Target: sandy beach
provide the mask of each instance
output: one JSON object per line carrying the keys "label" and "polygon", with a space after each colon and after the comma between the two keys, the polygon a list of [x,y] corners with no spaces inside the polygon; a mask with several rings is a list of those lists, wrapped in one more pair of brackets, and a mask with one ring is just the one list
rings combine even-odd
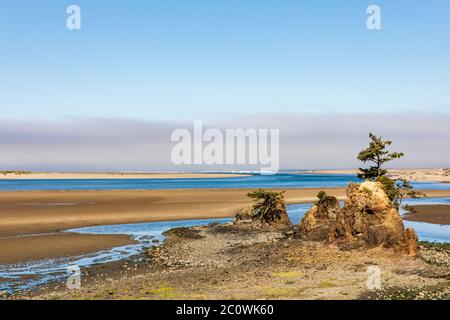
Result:
{"label": "sandy beach", "polygon": [[4,238],[0,239],[0,264],[13,264],[29,260],[39,260],[49,258],[56,258],[82,255],[129,244],[136,243],[126,235],[86,235],[67,233],[56,233],[46,235]]}
{"label": "sandy beach", "polygon": [[48,172],[12,173],[2,172],[0,175],[0,180],[30,180],[49,179],[53,180],[74,179],[181,179],[212,178],[228,178],[248,176],[244,174],[213,173],[151,173],[105,172],[96,173],[69,172],[65,173],[57,172]]}
{"label": "sandy beach", "polygon": [[[406,179],[412,181],[418,181],[439,182],[450,183],[450,169],[416,169],[413,168],[409,169],[389,169],[388,174],[393,178],[402,179]],[[334,170],[313,170],[309,173],[330,174],[352,174],[356,175],[359,171],[356,169],[338,169]]]}
{"label": "sandy beach", "polygon": [[414,211],[407,214],[403,217],[407,220],[432,223],[446,225],[450,225],[450,205],[417,205],[412,207]]}
{"label": "sandy beach", "polygon": [[[90,236],[74,235],[67,237],[48,236],[45,234],[58,232],[73,228],[89,226],[176,220],[232,217],[243,208],[251,204],[251,200],[246,195],[251,189],[215,190],[160,190],[100,191],[36,191],[0,192],[0,248],[8,248],[8,254],[0,254],[0,264],[10,261],[16,262],[61,255],[81,254],[111,247],[131,240],[118,236]],[[322,189],[304,189],[288,190],[285,195],[287,203],[305,203],[315,201],[317,193]],[[329,188],[326,192],[341,199],[345,198],[345,188]],[[450,195],[450,190],[434,190],[425,192],[429,196],[437,197]],[[28,246],[35,246],[38,240],[40,248],[46,248],[37,255],[22,249]],[[33,237],[23,237],[18,240],[11,240],[11,236],[37,234]],[[61,239],[65,241],[65,245],[55,246]]]}
{"label": "sandy beach", "polygon": [[[13,262],[27,261],[31,259],[82,254],[112,247],[131,240],[122,236],[87,236],[74,234],[69,237],[46,236],[47,233],[54,233],[72,228],[89,226],[176,220],[232,217],[241,209],[251,204],[251,200],[246,195],[250,190],[241,189],[237,190],[158,190],[142,191],[138,190],[124,191],[44,191],[0,192],[0,251],[4,248],[8,248],[0,257],[0,264]],[[287,201],[291,203],[311,202],[315,200],[319,189],[302,189],[298,190],[289,190],[286,194]],[[329,189],[329,193],[343,198],[345,194],[344,189]],[[33,249],[27,250],[21,250],[26,247],[35,247],[38,242],[40,250],[39,255],[32,253]],[[22,237],[18,240],[12,240],[11,236],[37,234],[32,237]],[[60,240],[64,240],[65,245],[57,245]]]}

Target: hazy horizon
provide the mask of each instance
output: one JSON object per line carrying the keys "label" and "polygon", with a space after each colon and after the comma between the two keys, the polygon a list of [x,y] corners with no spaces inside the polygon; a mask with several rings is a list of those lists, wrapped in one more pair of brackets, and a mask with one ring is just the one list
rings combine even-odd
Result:
{"label": "hazy horizon", "polygon": [[[2,152],[0,163],[1,170],[16,169],[24,169],[36,171],[139,171],[259,170],[257,166],[215,166],[203,165],[177,166],[171,163],[170,153],[174,143],[170,141],[170,133],[177,128],[186,128],[192,131],[193,123],[187,122],[156,122],[127,119],[73,119],[60,122],[52,122],[0,121],[0,148]],[[448,146],[450,139],[450,115],[397,114],[385,115],[334,115],[326,117],[319,115],[260,115],[255,114],[245,118],[229,117],[219,120],[204,121],[205,127],[223,128],[280,128],[280,168],[289,169],[304,169],[357,168],[362,165],[356,158],[357,153],[368,145],[368,133],[373,132],[393,141],[391,150],[404,152],[406,157],[392,162],[391,166],[397,168],[433,168],[448,167],[450,152]]]}

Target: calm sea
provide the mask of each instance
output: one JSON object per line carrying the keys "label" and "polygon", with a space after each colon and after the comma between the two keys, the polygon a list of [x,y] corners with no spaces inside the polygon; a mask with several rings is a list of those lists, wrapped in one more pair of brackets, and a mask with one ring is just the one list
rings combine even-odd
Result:
{"label": "calm sea", "polygon": [[[106,179],[92,180],[88,179],[66,180],[0,180],[0,191],[48,190],[138,190],[197,189],[230,188],[311,188],[340,187],[345,187],[351,182],[361,182],[355,175],[343,174],[294,174],[284,173],[270,176],[264,175],[254,175],[242,177],[218,178],[184,179]],[[450,189],[450,184],[436,183],[413,183],[417,189]]]}

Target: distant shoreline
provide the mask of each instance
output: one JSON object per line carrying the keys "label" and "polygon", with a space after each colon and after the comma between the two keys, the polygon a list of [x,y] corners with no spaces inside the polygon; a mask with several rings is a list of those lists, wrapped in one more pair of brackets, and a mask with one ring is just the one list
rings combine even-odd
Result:
{"label": "distant shoreline", "polygon": [[14,173],[0,174],[0,180],[64,180],[89,179],[93,180],[102,179],[183,179],[181,178],[190,179],[213,178],[231,178],[248,176],[248,174],[224,173],[125,173],[115,172],[93,173],[79,173],[75,172],[71,173],[47,172],[31,172],[29,173]]}
{"label": "distant shoreline", "polygon": [[[409,169],[389,169],[388,173],[391,177],[401,179],[406,179],[411,181],[426,182],[433,182],[450,183],[450,169],[416,169],[413,168]],[[308,171],[308,173],[323,174],[352,174],[356,175],[359,171],[356,169],[332,169],[330,170],[314,170]]]}

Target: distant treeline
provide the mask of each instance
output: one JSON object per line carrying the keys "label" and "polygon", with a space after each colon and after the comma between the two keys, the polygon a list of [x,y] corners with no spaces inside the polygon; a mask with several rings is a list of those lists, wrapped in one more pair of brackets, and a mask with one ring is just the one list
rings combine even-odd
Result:
{"label": "distant treeline", "polygon": [[16,170],[13,170],[9,171],[0,171],[0,174],[4,175],[13,174],[19,175],[30,174],[32,173],[32,171]]}

